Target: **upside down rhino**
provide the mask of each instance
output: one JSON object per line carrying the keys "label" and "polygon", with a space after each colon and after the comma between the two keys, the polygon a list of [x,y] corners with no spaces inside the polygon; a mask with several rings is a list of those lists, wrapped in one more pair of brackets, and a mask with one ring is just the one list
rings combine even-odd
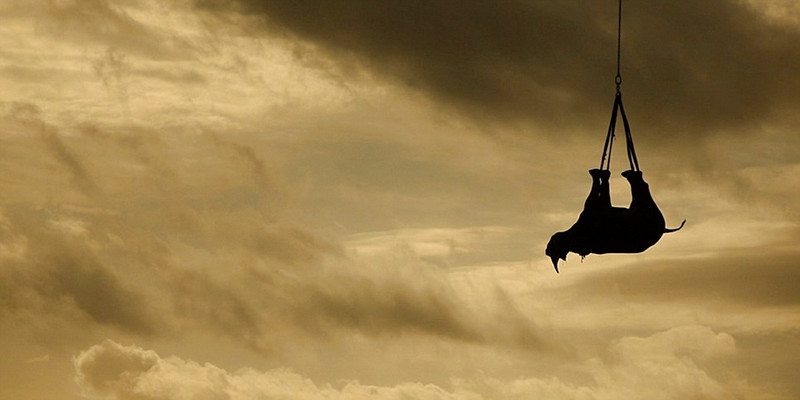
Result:
{"label": "upside down rhino", "polygon": [[686,223],[685,219],[677,229],[666,229],[665,220],[650,193],[649,186],[643,179],[641,171],[623,171],[622,176],[627,179],[631,187],[632,201],[628,208],[615,207],[611,205],[608,180],[611,171],[596,169],[589,170],[593,183],[583,211],[573,226],[566,231],[555,233],[551,238],[544,253],[550,257],[557,273],[559,259],[566,261],[567,252],[574,252],[584,257],[589,254],[624,253],[639,253],[657,243],[664,233],[674,232],[681,229]]}

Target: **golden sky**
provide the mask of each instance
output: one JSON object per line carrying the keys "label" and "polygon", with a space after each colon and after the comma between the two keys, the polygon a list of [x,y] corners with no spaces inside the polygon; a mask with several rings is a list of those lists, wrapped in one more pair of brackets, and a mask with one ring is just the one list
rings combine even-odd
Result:
{"label": "golden sky", "polygon": [[[235,400],[266,399],[440,399],[457,400],[534,399],[800,399],[800,116],[800,5],[794,0],[629,1],[623,8],[622,89],[642,169],[670,227],[687,218],[687,226],[640,255],[570,256],[557,275],[543,250],[551,235],[575,222],[591,183],[587,170],[598,166],[613,100],[616,59],[616,1],[522,1],[0,0],[0,355],[0,399]],[[612,200],[622,207],[629,201],[620,141],[612,166]]]}

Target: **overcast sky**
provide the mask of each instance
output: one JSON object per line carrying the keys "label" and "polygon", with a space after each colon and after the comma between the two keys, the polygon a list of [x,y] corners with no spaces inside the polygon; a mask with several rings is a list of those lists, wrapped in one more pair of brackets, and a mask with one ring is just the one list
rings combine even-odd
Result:
{"label": "overcast sky", "polygon": [[[623,7],[622,88],[642,171],[669,225],[688,224],[640,255],[569,256],[557,275],[543,250],[552,233],[567,229],[578,217],[591,181],[587,169],[598,167],[613,99],[616,68],[616,1],[488,1],[52,0],[0,0],[0,354],[0,399],[461,399],[792,399],[800,397],[800,178],[800,4],[793,0],[627,1]],[[620,142],[612,164],[611,198],[618,207],[630,202]]]}

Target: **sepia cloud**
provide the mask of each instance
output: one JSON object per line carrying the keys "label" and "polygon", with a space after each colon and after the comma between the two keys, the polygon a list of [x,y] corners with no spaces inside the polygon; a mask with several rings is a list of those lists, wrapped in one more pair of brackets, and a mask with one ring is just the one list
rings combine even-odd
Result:
{"label": "sepia cloud", "polygon": [[311,281],[302,291],[307,294],[294,314],[308,317],[306,323],[327,325],[381,337],[420,334],[469,343],[510,346],[530,351],[548,353],[564,353],[566,348],[546,338],[547,331],[539,326],[519,309],[519,305],[508,299],[500,287],[496,287],[495,292],[470,298],[448,283],[439,270],[407,253],[401,251],[383,255],[363,258],[346,270]]}
{"label": "sepia cloud", "polygon": [[[797,398],[798,297],[795,289],[798,233],[797,133],[797,8],[783,1],[701,1],[690,4],[628,3],[623,4],[623,89],[646,177],[670,227],[686,217],[687,226],[642,254],[573,257],[558,276],[542,253],[550,235],[574,222],[586,196],[590,169],[599,158],[613,90],[617,3],[541,2],[290,2],[235,0],[132,1],[112,0],[27,2],[12,0],[0,4],[0,171],[0,397],[81,399],[286,398],[582,399]],[[612,198],[617,206],[627,203],[630,190],[613,166]]]}
{"label": "sepia cloud", "polygon": [[179,36],[166,34],[164,30],[145,21],[141,21],[131,14],[131,9],[121,6],[114,1],[102,0],[77,1],[66,0],[65,1],[47,2],[25,7],[37,11],[38,27],[41,31],[58,37],[80,42],[98,42],[111,48],[120,49],[153,58],[164,60],[185,58],[190,56],[187,48],[191,48],[191,44]]}
{"label": "sepia cloud", "polygon": [[725,381],[711,376],[701,365],[706,361],[736,352],[734,340],[727,334],[714,332],[707,327],[687,326],[657,333],[647,337],[625,337],[615,344],[608,359],[588,359],[577,369],[590,377],[586,385],[557,377],[547,379],[526,377],[508,380],[485,377],[469,380],[454,380],[442,386],[421,382],[404,382],[389,386],[369,385],[354,381],[345,381],[335,384],[317,383],[298,373],[287,369],[275,369],[262,372],[247,368],[231,372],[208,363],[201,363],[172,356],[164,358],[152,351],[135,346],[125,346],[109,340],[83,351],[74,358],[75,379],[85,394],[105,399],[155,399],[176,400],[202,397],[209,399],[264,399],[282,397],[305,399],[459,399],[470,400],[508,398],[567,399],[595,399],[602,400],[644,395],[652,399],[672,399],[695,398],[719,399],[757,393],[735,381]]}
{"label": "sepia cloud", "polygon": [[99,194],[99,189],[87,169],[82,158],[67,146],[62,139],[56,127],[47,123],[42,119],[41,110],[36,104],[21,102],[5,102],[0,104],[0,119],[15,126],[21,132],[38,134],[51,156],[67,173],[78,190],[88,196],[95,196]]}
{"label": "sepia cloud", "polygon": [[[800,295],[793,284],[800,272],[796,267],[800,255],[795,249],[783,251],[778,250],[768,251],[763,250],[753,251],[741,250],[719,255],[700,258],[639,263],[634,266],[617,271],[595,272],[577,284],[575,290],[607,295],[612,293],[633,301],[651,300],[656,299],[663,302],[685,302],[710,306],[717,304],[737,305],[745,307],[790,307],[800,305]],[[668,292],[657,290],[664,285],[672,288]]]}
{"label": "sepia cloud", "polygon": [[[5,254],[1,261],[3,269],[0,275],[0,285],[3,291],[3,300],[0,304],[6,323],[27,323],[23,330],[28,336],[45,338],[61,329],[73,331],[80,326],[108,326],[145,336],[153,334],[161,324],[157,316],[153,314],[150,301],[119,273],[108,259],[98,254],[83,238],[55,232],[45,227],[36,226],[45,222],[28,216],[20,217],[17,208],[5,209],[12,225],[4,233],[3,238],[19,245],[16,254]],[[34,315],[38,315],[40,320],[37,324],[29,319]]]}
{"label": "sepia cloud", "polygon": [[[440,1],[423,3],[406,2],[378,3],[342,2],[228,1],[204,0],[195,2],[202,8],[217,11],[225,9],[262,18],[264,27],[272,34],[289,34],[324,50],[326,55],[343,63],[355,63],[377,75],[423,91],[478,118],[526,120],[531,117],[539,125],[576,127],[586,120],[599,121],[612,99],[616,38],[616,4],[563,1],[546,3],[501,2],[497,3]],[[709,132],[742,130],[768,120],[776,110],[786,110],[798,104],[798,80],[793,68],[800,60],[792,49],[800,37],[798,27],[772,23],[755,5],[734,1],[701,1],[688,4],[652,1],[624,5],[622,72],[630,109],[636,111],[638,126],[687,139]]]}
{"label": "sepia cloud", "polygon": [[[281,350],[280,342],[299,332],[305,340],[322,341],[356,332],[374,337],[419,336],[481,344],[494,344],[544,352],[561,352],[566,347],[549,343],[540,327],[497,287],[494,294],[468,301],[447,282],[446,272],[425,261],[426,253],[400,247],[385,248],[374,254],[351,254],[344,244],[318,226],[298,218],[295,189],[288,185],[285,167],[271,158],[275,153],[239,143],[242,138],[201,135],[189,145],[177,146],[189,137],[177,131],[172,137],[158,137],[148,130],[119,130],[101,125],[80,124],[63,140],[34,104],[11,106],[2,121],[18,128],[19,135],[7,141],[14,148],[26,149],[15,156],[19,161],[50,159],[70,172],[80,197],[63,197],[55,206],[23,190],[15,195],[18,201],[6,204],[8,268],[2,274],[12,318],[31,312],[52,312],[53,324],[80,325],[149,337],[159,337],[203,328],[265,354]],[[504,229],[496,228],[486,231],[453,231],[461,242],[475,243]],[[27,169],[31,179],[47,183],[49,178],[46,165]],[[31,147],[41,129],[50,129],[45,146]],[[55,192],[70,187],[69,181],[46,184]],[[25,182],[13,178],[11,184],[25,186]],[[71,151],[72,147],[81,149],[80,157]],[[501,320],[509,329],[497,328]],[[36,302],[24,300],[35,295]],[[377,242],[385,247],[385,237]]]}

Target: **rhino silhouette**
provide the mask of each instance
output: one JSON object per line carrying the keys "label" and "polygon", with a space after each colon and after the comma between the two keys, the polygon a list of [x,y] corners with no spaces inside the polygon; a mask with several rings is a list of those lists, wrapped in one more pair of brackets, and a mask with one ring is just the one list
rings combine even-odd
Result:
{"label": "rhino silhouette", "polygon": [[621,174],[630,183],[632,198],[629,208],[615,207],[611,205],[608,182],[610,175],[610,170],[593,169],[589,171],[592,178],[592,187],[584,205],[584,209],[572,227],[565,231],[555,233],[551,238],[546,248],[545,254],[550,257],[556,272],[558,272],[558,259],[565,260],[569,252],[577,253],[583,257],[591,253],[597,254],[618,253],[641,253],[659,241],[663,234],[680,230],[685,224],[685,219],[678,228],[671,229],[666,228],[665,219],[652,197],[648,185],[643,179],[641,171],[627,170]]}

